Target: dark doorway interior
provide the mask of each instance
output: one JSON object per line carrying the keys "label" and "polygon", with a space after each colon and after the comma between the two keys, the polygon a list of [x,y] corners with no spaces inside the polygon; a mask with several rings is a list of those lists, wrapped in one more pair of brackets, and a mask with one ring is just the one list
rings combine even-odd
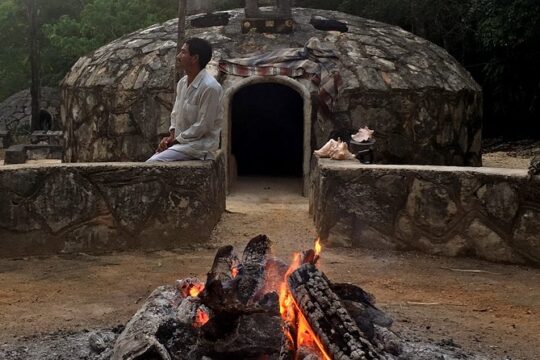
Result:
{"label": "dark doorway interior", "polygon": [[48,111],[44,110],[40,110],[39,117],[39,130],[47,131],[52,130],[52,125],[53,120],[51,115]]}
{"label": "dark doorway interior", "polygon": [[238,168],[238,175],[302,176],[303,148],[303,100],[297,92],[288,86],[272,83],[263,83],[244,87],[236,93],[232,102],[232,132],[231,136],[232,154],[235,156]]}

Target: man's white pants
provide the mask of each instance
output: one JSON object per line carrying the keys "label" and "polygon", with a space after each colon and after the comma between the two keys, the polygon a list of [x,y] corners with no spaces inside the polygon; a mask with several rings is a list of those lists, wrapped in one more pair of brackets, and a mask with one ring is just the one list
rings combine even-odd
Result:
{"label": "man's white pants", "polygon": [[194,158],[182,152],[170,149],[167,149],[161,152],[157,153],[156,153],[145,162],[168,162],[177,161],[194,160]]}

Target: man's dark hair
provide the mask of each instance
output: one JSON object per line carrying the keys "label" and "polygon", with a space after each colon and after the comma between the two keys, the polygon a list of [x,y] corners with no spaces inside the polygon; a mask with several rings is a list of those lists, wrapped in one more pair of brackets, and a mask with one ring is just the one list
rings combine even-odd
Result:
{"label": "man's dark hair", "polygon": [[191,56],[198,55],[198,61],[201,69],[204,69],[210,60],[212,56],[212,47],[210,43],[206,40],[199,38],[193,37],[184,42],[188,45],[188,50]]}

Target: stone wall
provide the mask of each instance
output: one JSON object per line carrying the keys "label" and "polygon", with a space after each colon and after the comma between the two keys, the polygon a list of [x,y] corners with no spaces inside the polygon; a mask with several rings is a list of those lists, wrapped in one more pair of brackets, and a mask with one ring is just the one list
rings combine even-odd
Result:
{"label": "stone wall", "polygon": [[[384,94],[374,91],[355,90],[344,93],[339,102],[339,106],[333,118],[334,129],[358,129],[365,126],[375,130],[375,154],[377,163],[403,164],[477,166],[481,166],[481,155],[482,93],[466,90],[455,92],[443,90],[415,91],[408,92],[391,90]],[[327,142],[330,132],[323,120],[319,120],[314,125],[314,132],[318,149]]]}
{"label": "stone wall", "polygon": [[221,153],[215,161],[190,161],[162,164],[122,163],[36,165],[12,165],[0,167],[0,257],[11,257],[42,254],[86,252],[84,253],[101,253],[134,248],[157,249],[184,247],[199,245],[208,241],[212,230],[219,220],[225,208],[224,158]]}
{"label": "stone wall", "polygon": [[525,170],[485,168],[444,167],[430,166],[365,165],[352,161],[334,161],[326,159],[313,159],[311,183],[314,188],[310,196],[310,208],[322,241],[330,246],[363,247],[384,249],[417,250],[433,254],[449,256],[474,256],[491,261],[523,264],[528,262],[540,266],[540,177],[528,178]]}

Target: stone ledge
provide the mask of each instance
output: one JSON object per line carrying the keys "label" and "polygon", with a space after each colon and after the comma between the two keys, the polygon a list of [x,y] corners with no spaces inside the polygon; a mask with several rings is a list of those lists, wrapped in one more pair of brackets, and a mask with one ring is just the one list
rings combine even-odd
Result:
{"label": "stone ledge", "polygon": [[497,262],[540,265],[540,180],[540,175],[529,180],[526,169],[512,169],[403,165],[363,165],[354,161],[336,161],[316,158],[312,161],[310,206],[321,240],[329,246],[361,247],[404,250],[416,250],[432,254],[450,256],[473,256]]}
{"label": "stone ledge", "polygon": [[9,165],[0,167],[0,257],[14,257],[32,255],[85,252],[97,254],[129,249],[164,249],[196,246],[209,242],[211,231],[219,220],[225,208],[224,156],[220,153],[215,161],[190,161],[160,164],[130,163],[53,164],[43,165]]}
{"label": "stone ledge", "polygon": [[8,165],[13,164],[24,164],[26,160],[47,159],[62,159],[63,149],[62,145],[36,144],[17,144],[9,147],[5,152],[5,159],[4,164]]}

